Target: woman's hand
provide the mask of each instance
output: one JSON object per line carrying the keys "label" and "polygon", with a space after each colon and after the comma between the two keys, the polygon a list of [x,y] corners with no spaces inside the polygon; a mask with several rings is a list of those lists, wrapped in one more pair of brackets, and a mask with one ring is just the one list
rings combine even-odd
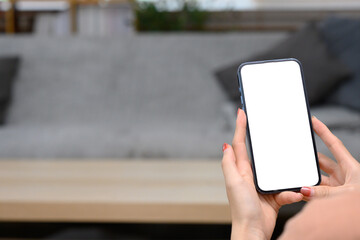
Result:
{"label": "woman's hand", "polygon": [[277,216],[280,206],[300,201],[304,198],[302,194],[289,191],[271,195],[260,195],[256,190],[253,181],[253,174],[248,157],[245,143],[246,129],[246,116],[243,110],[239,109],[237,114],[236,127],[232,145],[224,144],[223,148],[224,156],[223,154],[222,166],[225,179],[227,194],[231,210],[232,224],[232,239],[270,239],[275,226]]}
{"label": "woman's hand", "polygon": [[330,176],[322,176],[322,181],[320,186],[308,187],[303,187],[300,192],[305,196],[305,200],[308,200],[319,197],[325,197],[356,190],[360,190],[360,164],[348,151],[339,139],[331,133],[331,131],[321,121],[314,117],[312,118],[313,128],[316,133],[322,140],[332,153],[337,162],[334,161],[323,154],[318,153],[319,164],[321,169]]}
{"label": "woman's hand", "polygon": [[358,200],[360,196],[360,165],[350,154],[339,139],[333,135],[327,127],[320,121],[313,117],[312,121],[314,130],[330,150],[336,159],[337,163],[321,153],[318,153],[320,168],[330,176],[322,176],[322,181],[320,186],[302,188],[301,191],[307,200],[315,199],[309,204],[298,214],[287,222],[283,233],[279,239],[289,239],[293,240],[300,239],[359,239],[360,233],[358,226],[360,218],[358,214],[360,207]]}

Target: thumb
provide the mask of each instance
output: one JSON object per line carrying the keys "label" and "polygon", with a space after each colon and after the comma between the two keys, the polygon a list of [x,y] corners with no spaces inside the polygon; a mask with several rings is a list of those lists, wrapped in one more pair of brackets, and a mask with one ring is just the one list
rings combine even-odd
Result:
{"label": "thumb", "polygon": [[300,191],[304,196],[305,197],[309,199],[312,198],[316,198],[327,197],[331,195],[336,192],[337,187],[323,186],[315,186],[313,187],[302,187]]}

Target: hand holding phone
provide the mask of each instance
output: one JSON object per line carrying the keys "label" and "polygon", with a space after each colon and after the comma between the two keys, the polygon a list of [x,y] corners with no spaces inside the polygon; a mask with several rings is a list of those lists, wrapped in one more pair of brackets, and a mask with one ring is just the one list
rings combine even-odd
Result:
{"label": "hand holding phone", "polygon": [[[284,191],[274,194],[263,194],[256,192],[253,177],[253,173],[250,164],[245,145],[246,129],[246,116],[243,110],[239,110],[236,122],[236,128],[232,144],[232,146],[225,143],[223,147],[223,153],[222,166],[225,179],[227,194],[231,210],[232,226],[231,238],[238,239],[270,239],[274,228],[279,208],[283,205],[296,202],[302,200],[307,200],[315,198],[320,198],[324,199],[330,197],[351,195],[360,189],[360,165],[358,161],[352,157],[340,140],[336,138],[322,122],[315,118],[312,118],[312,123],[315,131],[337,159],[337,163],[324,155],[319,154],[319,159],[320,165],[323,171],[329,174],[322,179],[322,186],[311,187],[313,193],[310,197],[307,192],[303,192],[303,187],[300,193],[289,191]],[[300,222],[311,220],[311,209],[306,216],[310,219],[305,219],[303,214],[295,218],[292,222],[292,227],[287,228],[287,233],[292,233],[292,237],[304,234],[311,228],[312,222],[302,228],[298,228]],[[299,230],[300,232],[295,232],[292,230]],[[353,203],[356,203],[356,199],[354,199]],[[303,199],[303,195],[307,197]]]}
{"label": "hand holding phone", "polygon": [[[314,124],[314,129],[322,140],[330,149],[336,158],[339,164],[319,153],[319,158],[323,171],[327,172],[330,176],[325,176],[321,186],[311,187],[312,191],[310,195],[302,189],[301,193],[286,191],[275,186],[272,192],[279,192],[274,194],[264,194],[253,182],[257,183],[256,172],[255,166],[259,159],[253,154],[255,149],[251,148],[252,166],[250,164],[245,142],[246,135],[252,139],[260,136],[248,135],[251,130],[251,123],[242,109],[238,111],[234,136],[232,146],[225,143],[223,147],[223,152],[222,166],[225,179],[227,195],[231,209],[232,227],[231,237],[235,239],[270,239],[274,228],[278,212],[282,205],[329,195],[343,193],[358,189],[359,183],[360,164],[356,161],[341,143],[329,130],[325,125],[315,118],[310,118],[306,97],[305,87],[299,74],[299,67],[301,77],[301,68],[299,63],[292,59],[265,62],[278,62],[293,61],[299,65],[289,69],[285,68],[290,65],[283,65],[270,74],[266,71],[261,71],[265,75],[264,79],[272,80],[277,79],[274,75],[278,76],[284,80],[295,81],[299,84],[291,90],[294,94],[287,100],[293,104],[298,103],[297,108],[306,118],[297,116],[294,123],[286,115],[293,112],[287,111],[285,115],[276,110],[270,110],[270,114],[274,119],[268,121],[275,121],[274,126],[282,129],[285,125],[290,137],[287,142],[275,137],[268,144],[273,146],[291,144],[291,134],[295,133],[294,139],[298,131],[290,131],[296,127],[308,133],[306,138],[302,139],[297,147],[301,149],[305,147],[302,141],[314,144],[304,152],[310,156],[307,160],[312,169],[306,169],[298,175],[297,181],[302,182],[320,180],[317,158],[311,123]],[[250,93],[249,88],[242,88],[244,109],[248,111],[251,106],[247,97]],[[277,179],[279,172],[289,170],[280,166],[280,169],[269,169],[269,173],[277,171],[272,177]],[[287,157],[288,161],[299,160],[295,155],[299,152],[294,152]],[[266,101],[259,99],[271,108],[271,96]],[[287,75],[286,77],[276,74],[284,70]],[[283,122],[285,118],[288,122],[276,126],[277,122]],[[299,188],[290,185],[289,191]],[[284,95],[277,89],[279,98]],[[282,142],[273,144],[274,140]],[[300,183],[300,185],[308,186],[306,184]],[[251,115],[249,110],[247,116]],[[300,123],[296,121],[303,119]],[[301,164],[300,161],[294,164]],[[272,161],[272,157],[267,160]],[[282,85],[277,84],[278,88]],[[300,98],[294,97],[300,95]],[[347,181],[343,182],[346,177]],[[304,115],[304,107],[306,110]]]}
{"label": "hand holding phone", "polygon": [[274,194],[262,194],[256,191],[253,179],[253,174],[247,152],[246,147],[246,129],[247,125],[246,116],[243,110],[239,109],[236,121],[236,128],[233,139],[232,145],[226,144],[223,145],[223,152],[222,167],[225,179],[227,195],[230,205],[232,220],[232,238],[237,239],[270,239],[274,228],[278,212],[281,206],[303,200],[303,194],[290,191],[284,191]]}

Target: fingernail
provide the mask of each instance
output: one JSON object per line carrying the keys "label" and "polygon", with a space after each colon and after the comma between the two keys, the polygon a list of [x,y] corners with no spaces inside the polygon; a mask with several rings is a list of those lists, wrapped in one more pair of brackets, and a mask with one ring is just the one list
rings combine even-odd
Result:
{"label": "fingernail", "polygon": [[308,197],[312,197],[314,194],[314,190],[312,188],[308,187],[302,187],[300,191],[304,196]]}
{"label": "fingernail", "polygon": [[240,108],[238,108],[237,112],[237,116],[238,116],[240,112]]}
{"label": "fingernail", "polygon": [[312,118],[317,119],[313,114],[312,117]]}
{"label": "fingernail", "polygon": [[226,143],[224,143],[222,147],[222,150],[223,152],[230,146]]}

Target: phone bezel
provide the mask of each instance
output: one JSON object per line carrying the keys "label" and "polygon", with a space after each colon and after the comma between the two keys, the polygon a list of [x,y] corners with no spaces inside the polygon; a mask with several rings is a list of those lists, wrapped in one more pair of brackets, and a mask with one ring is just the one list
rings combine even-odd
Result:
{"label": "phone bezel", "polygon": [[[318,176],[318,182],[313,186],[319,185],[321,181],[321,176],[316,146],[313,128],[308,100],[308,95],[306,90],[306,86],[301,62],[295,58],[287,58],[283,59],[277,59],[257,61],[246,62],[241,64],[238,68],[237,75],[238,80],[238,84],[240,95],[241,106],[247,116],[245,96],[243,89],[241,74],[241,69],[247,65],[258,64],[274,62],[295,61],[299,65],[301,74],[303,88],[305,99],[308,117],[309,122],[311,130],[311,135],[313,146]],[[290,188],[282,189],[266,190],[262,190],[259,186],[257,181],[257,177],[255,167],[255,163],[254,159],[250,133],[249,124],[247,124],[247,138],[249,146],[251,166],[252,168],[254,181],[257,191],[263,194],[272,194],[281,192],[286,191],[300,191],[301,187]]]}

